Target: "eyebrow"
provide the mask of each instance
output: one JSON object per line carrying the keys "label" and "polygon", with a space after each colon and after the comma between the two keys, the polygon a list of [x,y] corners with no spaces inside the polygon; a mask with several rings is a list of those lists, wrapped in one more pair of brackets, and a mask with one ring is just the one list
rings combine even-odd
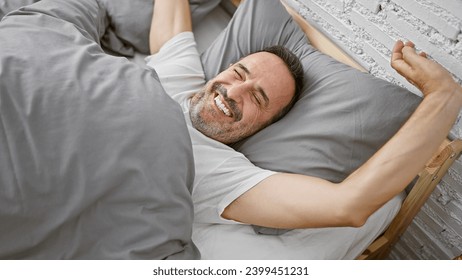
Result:
{"label": "eyebrow", "polygon": [[[259,86],[257,86],[257,90],[263,98],[265,102],[265,107],[267,107],[269,103],[269,99],[265,91]],[[247,75],[251,75],[251,73],[247,67],[241,63],[237,63],[236,65],[244,71]]]}

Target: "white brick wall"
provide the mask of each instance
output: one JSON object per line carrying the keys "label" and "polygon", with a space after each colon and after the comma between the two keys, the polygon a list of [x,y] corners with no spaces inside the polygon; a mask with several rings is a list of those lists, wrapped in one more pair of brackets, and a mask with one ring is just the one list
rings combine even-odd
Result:
{"label": "white brick wall", "polygon": [[[394,42],[398,39],[411,40],[422,50],[453,73],[455,79],[462,83],[462,0],[285,0],[311,23],[317,27],[368,70],[371,74],[407,88],[417,94],[421,93],[395,72],[389,65],[389,59]],[[455,256],[462,254],[462,159],[458,159],[417,216],[413,223],[392,251],[390,258],[395,259],[451,259]],[[462,138],[462,112],[451,132],[451,136]]]}

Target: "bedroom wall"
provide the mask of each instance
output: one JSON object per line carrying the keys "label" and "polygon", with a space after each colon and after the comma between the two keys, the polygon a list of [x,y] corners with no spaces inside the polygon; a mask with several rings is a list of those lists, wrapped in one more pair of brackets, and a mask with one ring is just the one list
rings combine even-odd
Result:
{"label": "bedroom wall", "polygon": [[[313,25],[317,27],[354,58],[373,75],[401,85],[419,95],[418,91],[389,66],[390,51],[396,39],[411,40],[422,50],[426,52],[454,74],[455,79],[462,83],[462,0],[287,0],[286,2]],[[462,160],[460,157],[439,185],[407,231],[393,250],[390,259],[450,259],[462,254]],[[462,138],[462,112],[451,132],[451,136]]]}

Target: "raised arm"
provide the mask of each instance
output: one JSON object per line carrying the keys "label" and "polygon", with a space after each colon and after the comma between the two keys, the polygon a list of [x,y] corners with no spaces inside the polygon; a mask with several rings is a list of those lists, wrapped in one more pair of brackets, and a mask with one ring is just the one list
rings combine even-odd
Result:
{"label": "raised arm", "polygon": [[185,0],[155,0],[154,3],[153,16],[151,24],[149,41],[150,45],[150,53],[152,54],[157,53],[162,46],[170,39],[181,32],[192,31],[191,15],[190,14],[189,1]]}
{"label": "raised arm", "polygon": [[412,43],[404,44],[398,40],[393,50],[391,61],[392,67],[422,91],[424,99],[410,118],[398,132],[374,156],[342,182],[337,185],[321,179],[301,175],[285,174],[277,174],[269,177],[231,203],[221,215],[226,218],[246,223],[279,228],[295,228],[345,226],[362,226],[369,216],[406,187],[426,164],[440,144],[447,136],[462,107],[462,87],[453,80],[450,74],[440,65],[427,59],[425,53],[417,54]]}

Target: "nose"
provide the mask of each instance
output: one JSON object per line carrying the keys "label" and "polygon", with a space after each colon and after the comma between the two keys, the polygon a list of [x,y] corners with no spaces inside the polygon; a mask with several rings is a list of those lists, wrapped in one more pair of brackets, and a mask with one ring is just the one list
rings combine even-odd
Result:
{"label": "nose", "polygon": [[252,85],[248,82],[241,82],[238,81],[225,85],[227,93],[227,97],[234,100],[235,102],[240,103],[248,96],[252,89]]}

